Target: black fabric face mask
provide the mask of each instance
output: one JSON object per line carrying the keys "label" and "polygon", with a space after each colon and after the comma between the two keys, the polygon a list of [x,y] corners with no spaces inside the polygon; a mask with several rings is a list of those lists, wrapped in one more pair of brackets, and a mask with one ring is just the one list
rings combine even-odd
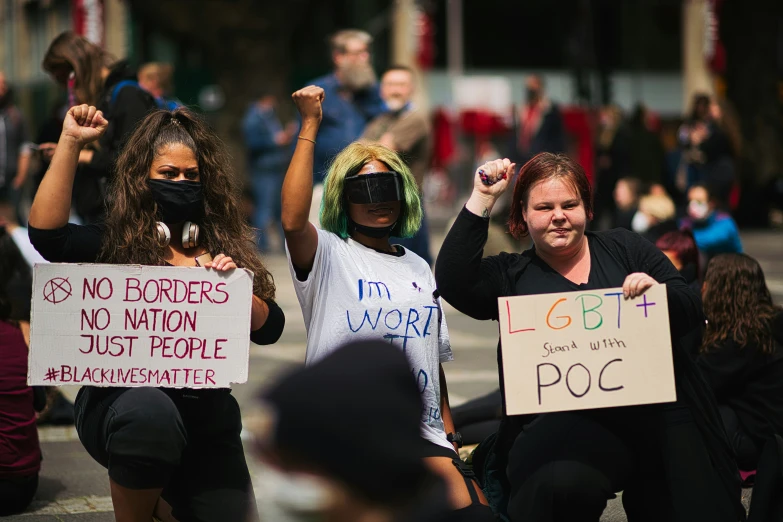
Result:
{"label": "black fabric face mask", "polygon": [[187,221],[198,221],[204,216],[204,208],[202,186],[200,182],[188,181],[175,181],[159,179],[149,179],[148,183],[153,197],[157,204],[160,218],[164,223],[171,224]]}
{"label": "black fabric face mask", "polygon": [[389,202],[402,200],[402,186],[400,174],[395,172],[377,172],[360,175],[355,175],[346,177],[344,191],[346,197],[349,202],[356,204],[372,204]]}
{"label": "black fabric face mask", "polygon": [[358,224],[348,217],[349,229],[360,233],[368,237],[379,239],[391,235],[392,230],[394,229],[397,223],[396,222],[386,226],[378,227],[372,227]]}

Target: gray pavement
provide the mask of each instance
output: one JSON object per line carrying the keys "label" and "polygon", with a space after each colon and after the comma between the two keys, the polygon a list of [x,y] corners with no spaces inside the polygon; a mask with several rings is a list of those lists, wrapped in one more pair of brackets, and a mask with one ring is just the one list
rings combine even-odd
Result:
{"label": "gray pavement", "polygon": [[[80,444],[73,428],[44,427],[40,429],[44,459],[42,466],[40,487],[35,501],[27,513],[3,519],[18,522],[43,522],[66,521],[102,522],[114,520],[106,472],[88,456]],[[497,340],[497,327],[495,323],[474,321],[447,306],[446,311],[456,361],[445,365],[452,406],[492,390],[498,386],[495,348]],[[265,260],[275,277],[277,288],[277,300],[286,313],[287,323],[285,333],[277,344],[270,346],[251,346],[249,380],[246,384],[235,386],[233,391],[244,411],[248,411],[254,395],[283,371],[302,362],[304,358],[306,334],[300,310],[293,289],[284,256],[271,256]],[[760,261],[766,273],[769,286],[778,302],[783,303],[783,230],[742,233],[745,250]],[[626,520],[619,499],[611,502],[602,519],[606,522],[618,522]],[[66,394],[74,397],[77,387],[66,387]],[[433,243],[438,247],[443,236],[436,236]]]}

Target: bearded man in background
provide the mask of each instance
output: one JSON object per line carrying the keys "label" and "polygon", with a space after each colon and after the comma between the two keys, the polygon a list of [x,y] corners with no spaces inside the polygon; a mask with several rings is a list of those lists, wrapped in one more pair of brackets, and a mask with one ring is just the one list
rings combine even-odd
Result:
{"label": "bearded man in background", "polygon": [[313,80],[307,84],[319,86],[324,89],[325,99],[322,106],[323,117],[316,141],[314,157],[314,178],[313,197],[309,219],[311,223],[318,224],[318,213],[323,192],[323,182],[330,160],[349,144],[361,136],[368,122],[385,111],[386,107],[380,96],[376,75],[372,66],[370,48],[372,37],[364,31],[352,29],[338,31],[330,39],[331,55],[334,68],[331,74]]}

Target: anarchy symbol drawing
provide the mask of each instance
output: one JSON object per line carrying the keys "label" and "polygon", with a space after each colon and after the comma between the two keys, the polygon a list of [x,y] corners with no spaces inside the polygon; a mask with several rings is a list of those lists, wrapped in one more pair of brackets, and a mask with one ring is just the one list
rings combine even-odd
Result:
{"label": "anarchy symbol drawing", "polygon": [[56,304],[64,301],[72,295],[72,287],[67,278],[53,278],[46,283],[43,290],[44,298],[47,301]]}

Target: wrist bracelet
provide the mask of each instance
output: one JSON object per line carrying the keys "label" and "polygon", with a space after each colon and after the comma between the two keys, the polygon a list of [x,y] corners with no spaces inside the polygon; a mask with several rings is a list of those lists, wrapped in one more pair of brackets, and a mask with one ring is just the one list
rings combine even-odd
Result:
{"label": "wrist bracelet", "polygon": [[313,143],[315,146],[316,142],[317,141],[299,135],[298,138],[298,139],[307,141]]}
{"label": "wrist bracelet", "polygon": [[460,432],[447,433],[447,441],[451,443],[456,444],[459,448],[463,447],[463,438]]}

